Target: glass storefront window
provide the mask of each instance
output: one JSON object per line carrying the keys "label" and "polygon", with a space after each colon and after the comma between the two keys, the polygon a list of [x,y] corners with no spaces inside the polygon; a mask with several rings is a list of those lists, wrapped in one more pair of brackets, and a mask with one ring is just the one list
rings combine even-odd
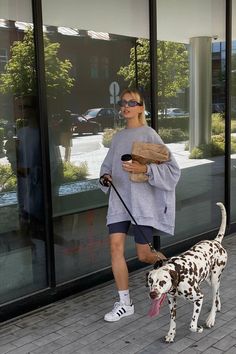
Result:
{"label": "glass storefront window", "polygon": [[232,12],[233,16],[232,27],[232,54],[231,61],[232,65],[231,78],[231,216],[232,222],[236,223],[236,201],[234,197],[236,193],[236,20],[235,16],[236,6],[236,1],[234,0],[232,3]]}
{"label": "glass storefront window", "polygon": [[[224,201],[224,114],[225,88],[225,1],[217,1],[213,7],[211,1],[187,1],[181,0],[177,2],[157,0],[157,45],[158,75],[157,79],[158,91],[158,122],[159,132],[174,154],[181,168],[182,173],[180,181],[177,187],[177,221],[175,238],[174,242],[181,241],[192,236],[212,229],[219,225],[219,211],[216,205],[216,201]],[[163,240],[163,246],[171,244],[172,240]]]}
{"label": "glass storefront window", "polygon": [[[94,2],[71,1],[69,8],[64,1],[43,2],[43,14],[45,59],[51,164],[51,171],[56,269],[56,278],[59,283],[94,272],[110,265],[110,259],[105,216],[106,212],[107,198],[101,191],[98,184],[100,166],[109,148],[112,135],[124,125],[117,103],[122,90],[131,84],[137,84],[144,92],[147,103],[147,112],[150,108],[149,84],[141,80],[142,74],[146,69],[146,81],[150,82],[148,26],[148,1],[138,0],[133,7],[133,1],[126,1],[122,6],[116,1],[100,1],[99,8],[101,15],[94,16]],[[134,256],[134,245],[131,240],[126,247],[128,256]],[[54,13],[55,6],[62,16],[55,18]],[[122,27],[117,20],[117,10],[122,18]],[[54,57],[50,53],[50,47],[54,47]],[[49,77],[51,66],[53,66],[53,76]],[[103,20],[106,12],[107,21]],[[130,80],[129,67],[132,71]]]}
{"label": "glass storefront window", "polygon": [[[14,7],[12,1],[3,1],[0,6],[1,17],[0,22],[0,153],[0,266],[0,303],[12,300],[46,287],[45,230],[44,222],[42,170],[41,151],[35,76],[35,60],[33,30],[31,14],[31,1],[14,1]],[[17,12],[17,8],[21,8],[20,13]]]}

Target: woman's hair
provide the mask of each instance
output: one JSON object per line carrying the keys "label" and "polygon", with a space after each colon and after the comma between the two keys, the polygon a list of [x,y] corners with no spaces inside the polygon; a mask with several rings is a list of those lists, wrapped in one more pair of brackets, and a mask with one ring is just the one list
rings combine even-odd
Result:
{"label": "woman's hair", "polygon": [[127,89],[123,90],[120,96],[121,100],[125,94],[128,94],[132,95],[134,99],[138,102],[142,103],[143,107],[143,111],[139,114],[139,120],[142,125],[147,125],[147,123],[145,115],[145,105],[144,98],[142,94],[139,90],[135,89]]}

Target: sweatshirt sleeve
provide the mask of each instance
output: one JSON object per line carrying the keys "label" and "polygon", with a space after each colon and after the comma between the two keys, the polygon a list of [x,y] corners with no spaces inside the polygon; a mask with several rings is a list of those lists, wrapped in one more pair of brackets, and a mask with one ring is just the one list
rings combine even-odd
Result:
{"label": "sweatshirt sleeve", "polygon": [[171,160],[167,162],[165,162],[161,164],[150,164],[149,163],[147,172],[148,178],[148,182],[153,186],[163,190],[170,191],[174,189],[180,177],[180,169],[176,161],[172,155],[172,153],[170,156]]}
{"label": "sweatshirt sleeve", "polygon": [[[181,172],[179,167],[172,153],[170,151],[170,160],[166,162],[159,164],[152,163],[147,166],[147,169],[148,183],[153,186],[163,190],[169,191],[174,190],[179,180]],[[155,139],[155,143],[160,143],[164,144],[164,143],[158,134],[156,134]]]}
{"label": "sweatshirt sleeve", "polygon": [[[112,175],[112,166],[113,156],[114,152],[113,141],[112,141],[111,145],[103,162],[100,169],[100,177],[106,174]],[[100,185],[101,190],[106,193],[109,191],[110,187],[107,187]]]}

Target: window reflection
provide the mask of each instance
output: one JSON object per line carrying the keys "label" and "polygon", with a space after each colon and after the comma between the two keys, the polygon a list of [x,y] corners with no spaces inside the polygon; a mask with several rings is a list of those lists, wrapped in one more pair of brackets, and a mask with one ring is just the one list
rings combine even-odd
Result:
{"label": "window reflection", "polygon": [[0,280],[1,284],[0,297],[0,303],[8,301],[42,288],[46,286],[45,232],[44,219],[42,169],[40,138],[35,77],[35,59],[32,23],[21,22],[5,19],[0,21],[0,40],[1,44],[0,53],[0,145],[1,149],[0,162],[0,261]]}

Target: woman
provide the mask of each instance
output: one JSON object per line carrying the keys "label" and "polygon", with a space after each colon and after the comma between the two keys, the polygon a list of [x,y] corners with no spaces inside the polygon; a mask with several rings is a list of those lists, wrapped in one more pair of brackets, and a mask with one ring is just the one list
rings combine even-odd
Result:
{"label": "woman", "polygon": [[[131,154],[132,146],[134,141],[157,144],[163,144],[161,138],[152,128],[147,126],[145,118],[145,107],[143,97],[139,91],[126,89],[121,95],[119,103],[122,114],[126,122],[126,128],[116,133],[113,137],[111,146],[102,164],[100,174],[101,187],[104,192],[110,191],[107,219],[107,225],[109,229],[110,239],[110,245],[112,269],[119,295],[120,301],[116,302],[112,311],[106,314],[104,318],[106,321],[113,322],[134,313],[134,306],[130,298],[128,282],[128,270],[124,254],[125,252],[125,241],[128,230],[132,221],[113,188],[109,186],[109,180],[114,184],[128,208],[145,235],[145,239],[137,226],[132,224],[137,255],[139,260],[153,265],[159,259],[163,259],[166,257],[160,252],[155,253],[151,251],[149,246],[146,241],[152,242],[153,234],[153,228],[168,234],[174,234],[175,208],[175,188],[180,176],[180,170],[174,158],[170,152],[170,161],[160,164],[156,164],[142,165],[136,161],[130,162],[121,161],[122,154]],[[148,177],[147,181],[139,183],[131,181],[129,177],[130,173],[138,174],[145,173]]]}

